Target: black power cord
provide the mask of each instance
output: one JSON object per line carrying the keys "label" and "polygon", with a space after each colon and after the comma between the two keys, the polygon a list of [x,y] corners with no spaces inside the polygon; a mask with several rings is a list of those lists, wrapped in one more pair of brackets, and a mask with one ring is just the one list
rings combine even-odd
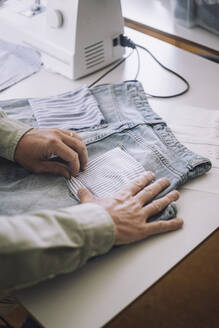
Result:
{"label": "black power cord", "polygon": [[125,57],[120,60],[112,67],[102,75],[96,80],[89,85],[88,88],[94,87],[93,86],[107,75],[112,71],[115,69],[124,62],[133,54],[134,50],[131,52]]}
{"label": "black power cord", "polygon": [[180,79],[186,84],[186,88],[182,91],[178,93],[171,95],[167,96],[163,96],[153,95],[146,92],[147,95],[156,98],[172,98],[183,95],[184,94],[189,91],[190,87],[190,85],[188,81],[182,76],[178,73],[174,71],[167,67],[158,60],[148,49],[140,45],[136,44],[136,47],[138,47],[142,49],[147,52],[147,53],[151,55],[152,58],[163,68]]}
{"label": "black power cord", "polygon": [[140,56],[139,52],[137,48],[135,48],[137,54],[138,62],[137,72],[135,76],[135,80],[137,80],[140,70],[141,63],[140,62]]}
{"label": "black power cord", "polygon": [[132,55],[134,50],[137,52],[138,60],[138,65],[137,72],[135,77],[135,81],[136,80],[139,74],[140,68],[140,55],[137,48],[139,48],[147,52],[162,68],[166,70],[180,79],[186,84],[186,88],[182,91],[178,93],[172,95],[164,96],[154,95],[147,93],[146,94],[151,97],[155,98],[159,98],[163,99],[172,98],[183,95],[184,94],[189,91],[190,85],[188,81],[182,76],[176,72],[167,67],[163,64],[153,55],[151,51],[150,51],[146,48],[140,45],[135,43],[130,39],[124,35],[120,35],[118,43],[119,42],[121,46],[126,47],[132,48],[133,50],[131,53],[121,60],[109,70],[106,72],[91,84],[90,83],[89,87],[92,87],[104,77],[116,68],[121,64],[129,57]]}

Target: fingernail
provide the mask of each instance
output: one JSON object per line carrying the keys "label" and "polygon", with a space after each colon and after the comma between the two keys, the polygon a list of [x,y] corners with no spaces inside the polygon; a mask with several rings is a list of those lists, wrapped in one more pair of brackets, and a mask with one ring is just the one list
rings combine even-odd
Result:
{"label": "fingernail", "polygon": [[171,192],[173,193],[172,194],[179,198],[180,197],[180,193],[176,190],[175,190]]}
{"label": "fingernail", "polygon": [[153,172],[151,171],[146,171],[145,174],[146,176],[150,176],[152,178],[156,177],[155,176]]}
{"label": "fingernail", "polygon": [[184,221],[180,218],[178,218],[181,228],[184,224]]}
{"label": "fingernail", "polygon": [[167,185],[171,184],[170,183],[169,179],[164,177],[165,178],[163,178],[158,179],[162,181]]}
{"label": "fingernail", "polygon": [[71,178],[71,177],[70,173],[66,173],[65,176],[66,179],[70,180]]}
{"label": "fingernail", "polygon": [[71,173],[71,174],[73,177],[77,177],[79,173],[80,172],[72,170]]}
{"label": "fingernail", "polygon": [[149,173],[152,178],[155,178],[155,174],[154,173],[150,171]]}
{"label": "fingernail", "polygon": [[81,169],[81,171],[84,171],[86,169],[87,165],[84,165]]}
{"label": "fingernail", "polygon": [[80,197],[80,196],[83,192],[84,189],[82,188],[80,188],[77,192],[78,197]]}
{"label": "fingernail", "polygon": [[81,188],[77,191],[77,195],[80,196],[81,192]]}

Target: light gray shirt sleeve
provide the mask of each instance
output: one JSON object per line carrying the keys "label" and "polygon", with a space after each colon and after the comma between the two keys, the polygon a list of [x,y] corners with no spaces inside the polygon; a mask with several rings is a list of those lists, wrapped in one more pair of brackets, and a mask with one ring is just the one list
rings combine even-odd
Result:
{"label": "light gray shirt sleeve", "polygon": [[9,217],[4,216],[0,216],[0,261],[1,265],[0,276],[0,290],[14,290],[32,285],[46,279],[52,278],[59,274],[68,273],[73,271],[85,264],[89,258],[99,255],[104,254],[110,250],[114,243],[114,225],[110,216],[103,208],[96,204],[89,203],[56,210],[44,210],[33,213]]}
{"label": "light gray shirt sleeve", "polygon": [[[13,216],[0,216],[0,290],[13,290],[29,286],[37,283],[43,280],[51,278],[59,274],[72,272],[87,262],[89,258],[104,254],[110,250],[114,243],[115,235],[115,227],[111,217],[106,210],[97,204],[88,203],[56,210],[41,210],[36,212]],[[18,121],[10,120],[0,109],[0,156],[14,161],[14,153],[19,139],[31,128]]]}

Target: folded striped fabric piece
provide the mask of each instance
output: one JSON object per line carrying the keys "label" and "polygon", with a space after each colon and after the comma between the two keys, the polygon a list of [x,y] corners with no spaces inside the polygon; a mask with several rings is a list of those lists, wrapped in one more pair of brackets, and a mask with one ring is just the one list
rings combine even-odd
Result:
{"label": "folded striped fabric piece", "polygon": [[41,66],[41,59],[40,54],[36,51],[28,47],[17,44],[11,43],[0,39],[0,91],[1,91],[13,85],[40,70]]}
{"label": "folded striped fabric piece", "polygon": [[94,196],[99,197],[104,197],[109,196],[114,194],[118,191],[125,185],[131,181],[145,171],[144,167],[130,155],[119,147],[117,147],[92,160],[89,162],[85,171],[79,173],[78,177],[73,177],[69,180],[66,179],[69,190],[74,197],[79,200],[77,195],[79,188],[83,187],[88,189]]}
{"label": "folded striped fabric piece", "polygon": [[37,98],[29,99],[30,104],[37,121],[39,128],[49,128],[72,129],[76,130],[96,126],[100,124],[104,123],[104,118],[99,108],[99,106],[95,98],[90,91],[86,85],[76,90],[53,96],[45,98]]}

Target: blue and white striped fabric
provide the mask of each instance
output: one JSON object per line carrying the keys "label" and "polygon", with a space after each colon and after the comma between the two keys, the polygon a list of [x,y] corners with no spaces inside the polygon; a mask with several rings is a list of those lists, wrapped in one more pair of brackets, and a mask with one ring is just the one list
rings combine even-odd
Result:
{"label": "blue and white striped fabric", "polygon": [[105,197],[110,196],[121,190],[122,187],[137,177],[145,171],[144,167],[130,155],[126,152],[121,149],[122,148],[117,147],[88,162],[88,164],[85,171],[79,173],[77,177],[73,177],[69,180],[66,180],[70,193],[79,201],[77,194],[79,189],[83,187],[88,189],[94,196],[99,197]]}
{"label": "blue and white striped fabric", "polygon": [[0,91],[1,91],[11,86],[33,74],[39,71],[41,67],[41,57],[39,53],[33,49],[22,45],[16,44],[2,40],[0,40]]}
{"label": "blue and white striped fabric", "polygon": [[45,98],[38,98],[28,99],[31,106],[37,121],[39,128],[49,128],[72,129],[76,130],[95,126],[104,123],[104,118],[99,108],[99,106],[95,98],[90,91],[86,85],[74,91],[68,92],[58,95]]}

